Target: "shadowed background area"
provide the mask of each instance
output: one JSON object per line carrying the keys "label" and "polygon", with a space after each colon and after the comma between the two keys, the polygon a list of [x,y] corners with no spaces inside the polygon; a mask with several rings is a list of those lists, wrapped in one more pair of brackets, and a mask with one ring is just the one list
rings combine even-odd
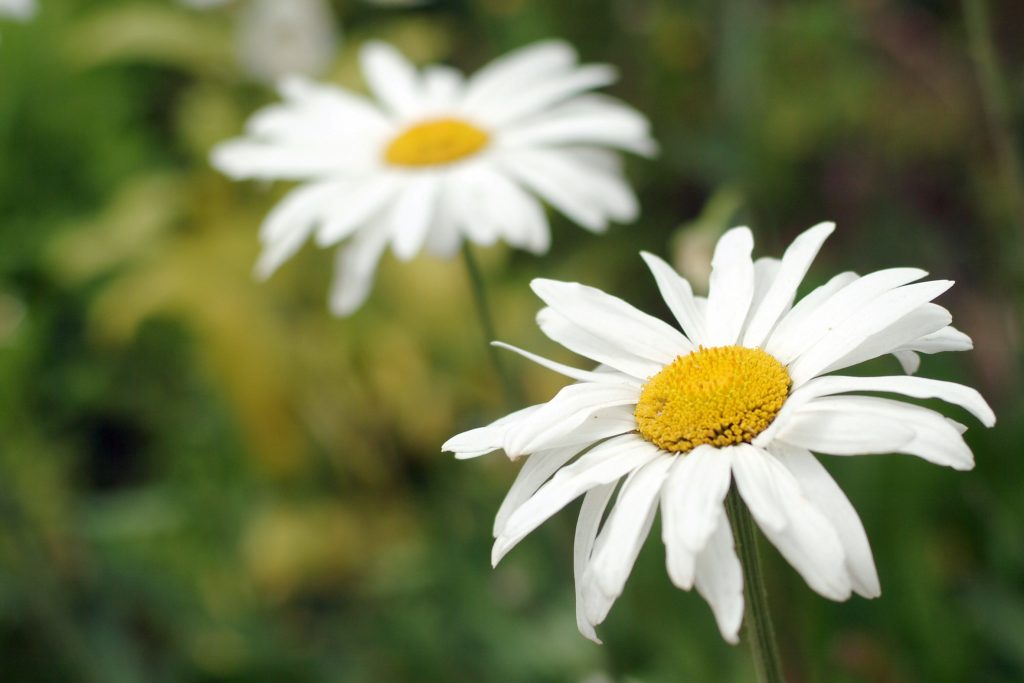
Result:
{"label": "shadowed background area", "polygon": [[[538,333],[529,279],[540,276],[590,283],[663,317],[669,316],[637,252],[664,254],[697,283],[705,282],[710,249],[722,229],[742,222],[754,227],[758,255],[778,255],[795,233],[824,219],[838,222],[802,292],[838,271],[913,265],[958,282],[940,301],[975,342],[974,352],[924,358],[921,374],[978,386],[1001,420],[989,432],[963,414],[978,468],[962,474],[904,456],[823,459],[863,517],[882,580],[882,598],[834,604],[814,594],[773,549],[764,548],[780,644],[793,682],[1024,681],[1024,466],[1019,331],[1024,295],[1024,193],[1020,162],[1024,124],[1024,5],[1015,0],[844,0],[828,3],[755,0],[443,0],[418,4],[340,0],[332,3],[339,36],[249,33],[248,0],[205,11],[166,1],[44,0],[34,23],[0,23],[0,678],[36,682],[579,682],[749,681],[747,649],[722,643],[705,602],[670,585],[656,528],[595,646],[575,632],[571,564],[575,505],[540,528],[494,571],[488,566],[492,518],[518,467],[499,455],[459,464],[439,449],[446,437],[506,413],[500,382],[489,364],[462,263],[422,259],[403,265],[386,256],[371,300],[351,319],[332,319],[325,308],[332,254],[308,248],[265,284],[253,281],[258,225],[287,186],[230,182],[208,167],[210,146],[240,132],[246,116],[273,98],[273,46],[330,40],[322,78],[361,90],[355,52],[371,36],[392,41],[418,62],[445,61],[470,71],[510,48],[551,36],[570,40],[585,60],[617,64],[623,77],[610,91],[650,116],[663,152],[657,160],[628,162],[644,209],[642,219],[597,238],[553,216],[553,249],[544,260],[501,247],[478,250],[502,339],[563,361],[580,363]],[[547,400],[566,380],[511,355],[505,360],[532,403]],[[891,357],[864,371],[899,373]]]}

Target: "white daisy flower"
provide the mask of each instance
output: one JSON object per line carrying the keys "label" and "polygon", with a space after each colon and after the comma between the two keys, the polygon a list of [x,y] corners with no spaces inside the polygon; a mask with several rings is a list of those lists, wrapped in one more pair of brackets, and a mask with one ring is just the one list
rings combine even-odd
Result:
{"label": "white daisy flower", "polygon": [[[973,455],[960,434],[967,428],[931,409],[862,392],[940,399],[964,407],[988,427],[995,423],[993,412],[976,390],[958,384],[910,376],[860,377],[829,374],[891,352],[915,369],[918,353],[971,349],[970,338],[950,326],[950,312],[931,302],[953,284],[944,280],[917,282],[927,274],[916,268],[894,268],[863,275],[841,273],[793,305],[797,288],[834,224],[824,223],[801,234],[781,257],[752,260],[753,237],[746,227],[727,231],[714,248],[708,298],[694,297],[689,283],[658,257],[643,253],[666,303],[684,332],[596,289],[574,283],[534,280],[533,289],[548,306],[537,315],[542,332],[567,348],[600,364],[594,371],[575,369],[499,343],[576,381],[551,399],[450,439],[442,448],[466,459],[502,449],[511,457],[529,456],[497,515],[493,556],[495,564],[524,537],[576,497],[584,495],[574,549],[578,627],[591,640],[623,587],[660,505],[668,574],[675,585],[687,590],[695,586],[711,606],[723,638],[736,643],[744,609],[742,575],[723,501],[733,481],[761,530],[813,589],[830,600],[846,600],[853,591],[871,599],[881,592],[867,537],[855,509],[812,452],[841,456],[898,452],[964,471],[973,467]],[[617,487],[618,497],[606,520],[603,515]]]}
{"label": "white daisy flower", "polygon": [[350,315],[366,299],[380,257],[389,244],[398,259],[409,260],[422,250],[446,259],[456,254],[464,238],[485,246],[501,240],[539,254],[549,247],[549,226],[540,199],[594,233],[605,230],[610,221],[631,222],[638,216],[638,202],[620,169],[619,149],[647,155],[656,151],[646,118],[617,100],[588,92],[616,81],[616,71],[608,65],[578,65],[574,48],[558,40],[529,45],[493,62],[467,79],[449,66],[429,66],[420,73],[393,47],[376,41],[361,50],[362,69],[376,102],[334,86],[292,78],[281,83],[283,102],[260,111],[249,122],[247,135],[216,147],[211,160],[218,169],[235,179],[293,180],[302,183],[270,213],[260,233],[264,248],[256,271],[266,279],[311,237],[321,247],[340,245],[330,300],[333,312]]}
{"label": "white daisy flower", "polygon": [[202,10],[216,8],[224,6],[232,2],[232,0],[180,0],[182,4],[193,8]]}
{"label": "white daisy flower", "polygon": [[258,80],[273,83],[286,76],[295,74],[313,76],[322,74],[328,69],[338,49],[339,37],[332,9],[326,0],[249,0],[240,19],[238,45],[240,60],[247,72]]}
{"label": "white daisy flower", "polygon": [[[239,60],[245,72],[254,79],[266,83],[277,83],[281,78],[292,75],[318,76],[327,71],[337,52],[340,37],[333,11],[328,0],[248,0],[240,4],[236,41]],[[180,0],[184,4],[198,10],[209,10],[233,4],[235,0]]]}
{"label": "white daisy flower", "polygon": [[8,17],[20,21],[27,21],[35,17],[38,11],[38,6],[35,0],[0,0],[0,16]]}

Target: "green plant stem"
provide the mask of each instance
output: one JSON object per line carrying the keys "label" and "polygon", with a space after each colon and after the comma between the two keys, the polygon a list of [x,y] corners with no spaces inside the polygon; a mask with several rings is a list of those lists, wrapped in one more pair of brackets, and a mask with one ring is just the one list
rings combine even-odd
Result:
{"label": "green plant stem", "polygon": [[785,683],[771,619],[766,588],[758,551],[756,530],[749,511],[734,486],[727,496],[727,507],[743,570],[745,606],[744,621],[744,636],[750,646],[759,683]]}
{"label": "green plant stem", "polygon": [[974,63],[983,106],[1005,188],[1010,201],[1011,219],[1019,236],[1024,235],[1024,178],[1012,130],[1010,99],[992,38],[990,17],[986,0],[962,0],[968,42]]}
{"label": "green plant stem", "polygon": [[509,408],[517,409],[522,406],[522,397],[517,384],[513,380],[501,358],[497,348],[490,343],[497,338],[490,306],[482,274],[471,248],[468,242],[464,242],[462,247],[463,257],[469,278],[475,305],[481,325],[489,356],[497,374],[503,386],[506,400]]}

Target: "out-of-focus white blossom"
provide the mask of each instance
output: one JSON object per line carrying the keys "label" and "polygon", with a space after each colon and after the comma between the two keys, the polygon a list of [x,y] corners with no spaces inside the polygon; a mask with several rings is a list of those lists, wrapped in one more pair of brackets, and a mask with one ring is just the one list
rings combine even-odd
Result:
{"label": "out-of-focus white blossom", "polygon": [[22,21],[27,21],[33,18],[38,12],[38,6],[35,0],[0,0],[0,17],[7,17]]}
{"label": "out-of-focus white blossom", "polygon": [[328,68],[337,50],[339,41],[333,14],[328,4],[323,0],[250,0],[243,9],[238,28],[238,47],[242,64],[250,75],[265,82],[274,82],[287,75],[320,75]]}
{"label": "out-of-focus white blossom", "polygon": [[237,4],[240,17],[237,28],[237,47],[240,63],[250,76],[260,81],[274,83],[285,76],[294,75],[317,76],[326,70],[337,51],[340,42],[336,19],[327,0],[180,0],[184,4],[195,9],[206,10]]}
{"label": "out-of-focus white blossom", "polygon": [[253,115],[245,136],[219,145],[212,154],[213,165],[234,179],[289,180],[301,182],[269,215],[260,234],[265,248],[256,269],[260,277],[268,277],[311,239],[320,247],[338,247],[336,278],[331,295],[331,309],[338,315],[352,314],[368,295],[379,259],[390,245],[398,259],[407,260],[424,251],[446,259],[457,253],[464,240],[486,246],[500,240],[540,255],[549,248],[550,232],[543,201],[585,228],[600,233],[612,222],[630,223],[639,215],[638,201],[623,172],[620,151],[652,156],[656,150],[646,117],[616,99],[592,92],[617,80],[617,71],[607,64],[580,64],[574,47],[554,39],[524,47],[500,58],[468,77],[451,67],[434,65],[418,70],[393,46],[373,41],[361,50],[361,65],[374,99],[297,77],[281,81],[283,101]]}

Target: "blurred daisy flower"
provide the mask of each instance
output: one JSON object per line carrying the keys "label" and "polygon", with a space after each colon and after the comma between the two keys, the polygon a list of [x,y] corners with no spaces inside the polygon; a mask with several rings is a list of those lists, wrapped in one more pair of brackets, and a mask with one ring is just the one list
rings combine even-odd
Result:
{"label": "blurred daisy flower", "polygon": [[27,21],[33,18],[38,13],[38,8],[36,0],[0,0],[0,17],[8,17],[16,20]]}
{"label": "blurred daisy flower", "polygon": [[[239,6],[239,22],[237,28],[237,48],[240,61],[248,76],[265,83],[276,83],[280,78],[290,75],[317,76],[325,72],[333,60],[340,42],[336,19],[327,0],[247,0]],[[233,4],[233,0],[180,0],[185,4],[196,9],[211,9]]]}
{"label": "blurred daisy flower", "polygon": [[374,101],[331,85],[319,85],[297,77],[283,81],[279,90],[285,101],[256,113],[249,122],[246,136],[220,145],[212,154],[213,165],[234,179],[292,180],[301,182],[269,215],[260,232],[264,248],[256,271],[266,279],[311,237],[319,247],[339,246],[329,305],[337,315],[355,312],[368,295],[379,259],[389,244],[398,259],[409,260],[422,250],[443,258],[454,256],[464,239],[486,246],[501,240],[539,254],[549,249],[549,227],[542,199],[585,228],[600,233],[612,222],[631,222],[638,216],[638,202],[620,167],[619,149],[649,156],[656,150],[646,118],[616,99],[588,92],[615,82],[617,72],[608,65],[578,65],[576,51],[563,41],[548,41],[521,48],[493,62],[468,78],[449,66],[429,66],[420,73],[394,47],[378,42],[367,43],[361,51],[362,68]]}
{"label": "blurred daisy flower", "polygon": [[[801,234],[781,257],[752,260],[753,237],[747,227],[728,230],[714,248],[708,298],[694,297],[690,284],[661,259],[643,253],[665,301],[684,332],[600,291],[575,283],[535,280],[532,288],[547,305],[537,317],[543,333],[570,350],[601,364],[594,370],[578,370],[499,343],[576,381],[549,400],[452,438],[442,448],[466,459],[502,449],[511,457],[529,456],[496,517],[493,560],[496,564],[519,541],[572,500],[584,494],[574,548],[578,627],[591,640],[621,591],[660,505],[668,574],[675,585],[687,590],[695,586],[711,607],[724,639],[736,643],[744,609],[742,572],[723,502],[732,482],[765,535],[814,590],[832,600],[846,600],[853,591],[870,599],[881,591],[866,533],[852,505],[812,452],[841,456],[899,452],[960,470],[973,468],[973,455],[961,436],[966,428],[929,408],[864,392],[939,399],[963,407],[989,427],[996,419],[978,391],[959,384],[911,376],[859,377],[829,374],[885,354],[915,354],[970,349],[970,338],[950,326],[950,312],[931,302],[953,284],[944,280],[917,282],[927,274],[916,268],[894,268],[864,275],[842,272],[793,305],[797,289],[833,224],[821,224]],[[617,499],[606,520],[605,511],[618,487]]]}

